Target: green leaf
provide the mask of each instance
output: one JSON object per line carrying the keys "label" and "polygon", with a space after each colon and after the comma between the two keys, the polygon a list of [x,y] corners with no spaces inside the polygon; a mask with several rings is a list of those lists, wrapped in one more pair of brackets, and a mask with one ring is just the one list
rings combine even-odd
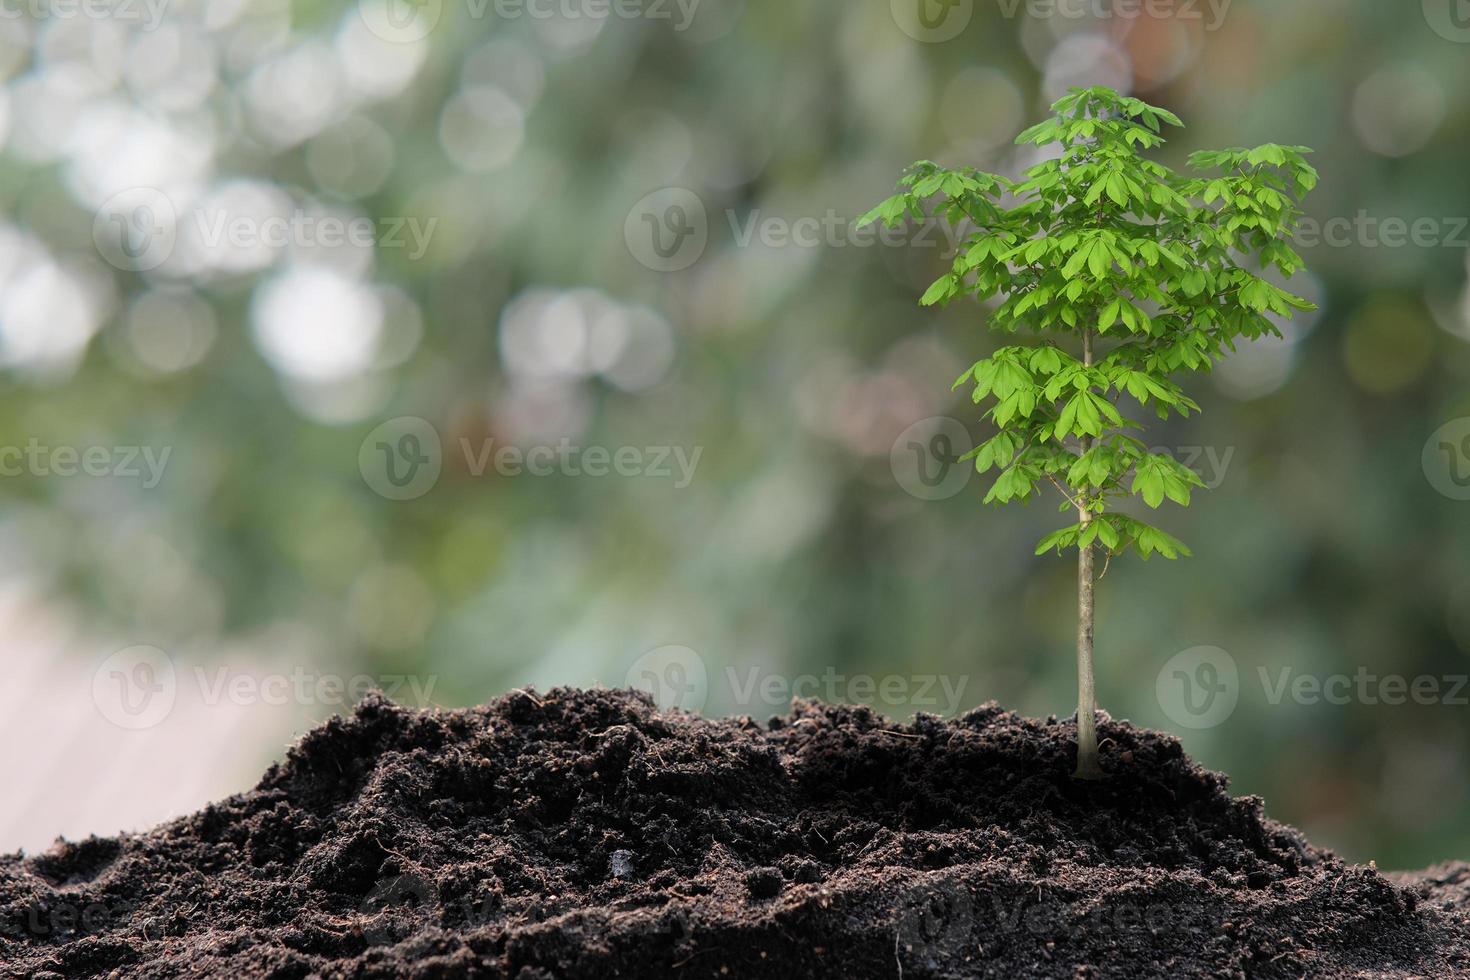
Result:
{"label": "green leaf", "polygon": [[1165,121],[1176,127],[1183,127],[1184,125],[1178,116],[1167,110],[1157,107],[1151,107],[1153,112]]}
{"label": "green leaf", "polygon": [[1055,549],[1059,554],[1061,549],[1076,544],[1080,530],[1080,525],[1074,524],[1046,535],[1039,543],[1035,551],[1038,556]]}
{"label": "green leaf", "polygon": [[941,190],[945,176],[942,171],[931,175],[917,182],[913,189],[913,194],[919,198],[926,198],[932,196]]}
{"label": "green leaf", "polygon": [[1061,411],[1057,428],[1059,434],[1073,434],[1076,430],[1076,422],[1080,396],[1069,400],[1064,406]]}
{"label": "green leaf", "polygon": [[1134,522],[1135,542],[1141,556],[1146,559],[1156,552],[1168,559],[1175,559],[1181,556],[1191,556],[1191,552],[1182,542],[1159,529],[1150,526],[1141,522]]}
{"label": "green leaf", "polygon": [[1102,422],[1097,406],[1089,392],[1084,391],[1078,394],[1072,401],[1077,405],[1076,414],[1076,432],[1096,436],[1100,436],[1102,432]]}
{"label": "green leaf", "polygon": [[880,219],[889,227],[893,227],[900,223],[908,212],[912,209],[917,211],[917,207],[908,194],[898,194],[886,200],[863,216],[859,221],[860,228]]}
{"label": "green leaf", "polygon": [[1140,468],[1135,474],[1132,486],[1132,493],[1142,495],[1145,502],[1148,506],[1155,509],[1162,504],[1164,497],[1164,480],[1153,468],[1147,470]]}
{"label": "green leaf", "polygon": [[1096,410],[1113,425],[1120,427],[1123,423],[1123,419],[1115,406],[1106,398],[1091,392],[1086,392],[1087,397]]}
{"label": "green leaf", "polygon": [[1084,247],[1076,250],[1062,268],[1062,275],[1070,279],[1078,274],[1087,260],[1089,248]]}
{"label": "green leaf", "polygon": [[1033,370],[1043,374],[1056,374],[1061,368],[1062,362],[1061,355],[1054,346],[1047,345],[1036,348],[1031,358],[1031,366]]}
{"label": "green leaf", "polygon": [[958,292],[958,287],[952,275],[946,275],[932,284],[920,300],[921,306],[930,306],[947,301]]}

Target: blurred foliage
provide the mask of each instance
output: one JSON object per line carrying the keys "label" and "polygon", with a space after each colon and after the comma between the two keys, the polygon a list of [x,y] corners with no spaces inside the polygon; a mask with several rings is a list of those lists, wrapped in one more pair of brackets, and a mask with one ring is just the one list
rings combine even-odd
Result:
{"label": "blurred foliage", "polygon": [[[1323,238],[1302,244],[1319,310],[1278,341],[1244,351],[1198,393],[1203,415],[1150,432],[1153,444],[1229,456],[1216,488],[1164,525],[1195,548],[1190,562],[1114,565],[1100,587],[1099,698],[1115,715],[1166,728],[1154,678],[1174,653],[1203,644],[1228,650],[1241,669],[1240,705],[1223,726],[1181,734],[1194,755],[1349,857],[1397,867],[1470,854],[1470,705],[1270,704],[1257,672],[1470,674],[1470,504],[1437,492],[1420,459],[1434,431],[1470,411],[1470,300],[1466,294],[1470,48],[1426,13],[1362,0],[1226,4],[1223,16],[1064,17],[982,2],[955,38],[930,44],[901,30],[901,2],[705,0],[683,31],[673,19],[510,16],[465,0],[420,4],[433,29],[379,38],[372,4],[175,1],[155,25],[51,15],[0,21],[0,367],[0,446],[169,448],[164,479],[9,474],[0,517],[7,588],[43,596],[119,646],[145,642],[198,661],[248,650],[318,666],[434,674],[442,702],[469,704],[525,683],[623,684],[644,651],[675,643],[697,651],[708,671],[707,712],[774,713],[765,701],[740,703],[730,675],[942,676],[964,682],[961,709],[991,698],[1031,714],[1065,713],[1073,700],[1073,566],[1030,553],[1055,516],[1044,506],[1013,515],[981,507],[982,479],[940,501],[905,493],[889,454],[901,432],[931,416],[953,416],[975,439],[987,433],[950,380],[997,345],[976,308],[921,311],[915,301],[945,265],[941,248],[858,244],[850,226],[916,156],[1015,175],[1033,159],[1007,141],[1070,84],[1108,84],[1168,107],[1190,123],[1158,156],[1178,168],[1190,149],[1278,142],[1313,145],[1323,180],[1306,205]],[[118,268],[107,235],[120,192],[161,189],[181,216],[335,215],[433,228],[426,247],[203,246],[184,234],[153,270]],[[701,448],[695,479],[475,474],[458,445]],[[372,430],[401,415],[427,419],[443,438],[443,475],[415,500],[387,500],[363,479],[358,455]],[[707,214],[708,248],[687,269],[657,272],[637,243],[640,199],[670,186],[694,192]],[[744,232],[804,220],[826,224],[811,246]],[[1433,242],[1388,245],[1390,220],[1432,220]],[[916,704],[869,697],[899,716]]]}

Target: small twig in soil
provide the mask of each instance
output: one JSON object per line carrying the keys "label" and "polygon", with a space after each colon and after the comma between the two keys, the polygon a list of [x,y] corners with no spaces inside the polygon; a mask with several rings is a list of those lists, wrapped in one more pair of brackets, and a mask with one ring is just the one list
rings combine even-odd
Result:
{"label": "small twig in soil", "polygon": [[375,834],[373,837],[374,842],[385,852],[399,857],[401,861],[405,862],[405,871],[410,867],[420,867],[419,862],[398,851],[388,847],[382,843],[379,837]]}
{"label": "small twig in soil", "polygon": [[696,950],[683,960],[676,963],[671,964],[671,968],[678,969],[683,967],[699,956],[715,952],[722,952],[717,948],[711,948],[709,949],[700,949]]}

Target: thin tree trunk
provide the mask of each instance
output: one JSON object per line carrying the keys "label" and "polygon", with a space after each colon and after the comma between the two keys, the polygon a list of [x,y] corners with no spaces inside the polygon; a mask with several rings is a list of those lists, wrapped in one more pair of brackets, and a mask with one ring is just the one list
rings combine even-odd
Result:
{"label": "thin tree trunk", "polygon": [[[1077,727],[1078,748],[1077,767],[1074,776],[1081,779],[1098,779],[1105,776],[1098,762],[1098,749],[1095,725],[1096,701],[1094,677],[1094,602],[1095,587],[1093,546],[1087,545],[1079,548],[1078,577],[1079,616],[1077,649],[1078,669],[1078,694]],[[1084,364],[1091,367],[1093,361],[1093,335],[1090,327],[1083,330]],[[1093,518],[1090,510],[1084,504],[1079,506],[1079,521],[1084,530]],[[1092,437],[1082,437],[1082,450],[1085,454],[1093,445]]]}

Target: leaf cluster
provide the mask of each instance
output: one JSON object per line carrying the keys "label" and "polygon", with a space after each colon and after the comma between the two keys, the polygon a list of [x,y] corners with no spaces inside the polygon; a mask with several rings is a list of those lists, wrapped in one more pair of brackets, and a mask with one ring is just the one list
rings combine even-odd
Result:
{"label": "leaf cluster", "polygon": [[922,296],[923,305],[946,304],[960,297],[997,301],[987,325],[1005,334],[1032,333],[1042,338],[1034,345],[1004,346],[963,373],[954,386],[967,386],[999,432],[971,453],[978,471],[998,471],[986,502],[1029,501],[1045,483],[1056,487],[1081,520],[1044,538],[1039,550],[1100,546],[1115,555],[1133,546],[1143,557],[1188,555],[1182,543],[1138,520],[1109,510],[1115,498],[1138,497],[1151,509],[1168,499],[1185,506],[1201,479],[1167,456],[1151,453],[1129,432],[1142,427],[1129,413],[1151,411],[1161,420],[1199,410],[1172,377],[1180,372],[1207,372],[1242,341],[1281,335],[1276,321],[1315,306],[1264,277],[1272,268],[1287,280],[1304,265],[1289,243],[1301,214],[1299,200],[1319,180],[1305,147],[1276,145],[1197,152],[1188,157],[1192,174],[1181,175],[1142,154],[1163,144],[1162,126],[1183,126],[1173,113],[1102,87],[1075,89],[1052,106],[1053,116],[1021,133],[1016,142],[1046,148],[1045,157],[1016,180],[970,168],[949,169],[927,160],[912,165],[900,179],[900,190],[862,219],[895,224],[934,216],[963,229],[963,245],[950,268]]}

